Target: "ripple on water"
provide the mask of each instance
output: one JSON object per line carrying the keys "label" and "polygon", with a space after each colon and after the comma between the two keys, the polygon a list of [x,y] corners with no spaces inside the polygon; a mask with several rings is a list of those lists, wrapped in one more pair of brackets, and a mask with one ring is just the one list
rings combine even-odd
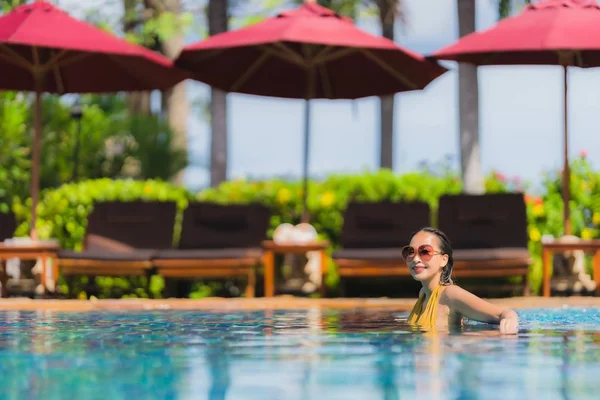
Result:
{"label": "ripple on water", "polygon": [[495,326],[468,321],[462,331],[446,335],[425,335],[411,330],[404,322],[406,314],[382,310],[326,310],[256,311],[240,312],[154,311],[66,313],[0,312],[0,399],[22,398],[151,399],[181,398],[234,399],[379,398],[541,398],[597,398],[600,384],[600,310],[584,308],[520,310],[521,330],[517,336],[500,336]]}

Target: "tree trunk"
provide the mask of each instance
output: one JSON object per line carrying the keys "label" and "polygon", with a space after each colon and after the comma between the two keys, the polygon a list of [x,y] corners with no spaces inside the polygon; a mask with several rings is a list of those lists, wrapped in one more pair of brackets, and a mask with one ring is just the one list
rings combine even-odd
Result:
{"label": "tree trunk", "polygon": [[[384,168],[393,169],[393,159],[394,119],[394,96],[380,97],[380,168]],[[379,16],[382,29],[382,36],[393,41],[394,37],[396,2],[399,0],[377,0],[377,4],[379,12]]]}
{"label": "tree trunk", "polygon": [[[478,103],[478,82],[477,67],[471,64],[459,63],[459,118],[461,169],[463,184],[463,192],[470,194],[482,194],[485,190],[481,162],[481,152],[479,138]],[[460,38],[475,31],[475,0],[457,0],[459,33]]]}
{"label": "tree trunk", "polygon": [[[130,115],[148,115],[151,113],[150,100],[150,92],[130,92],[127,97],[127,102],[129,109]],[[137,0],[123,0],[123,5],[126,17],[136,15],[136,10]],[[125,18],[123,22],[123,28],[125,33],[133,32],[137,28],[138,24],[129,19]]]}
{"label": "tree trunk", "polygon": [[[175,149],[187,151],[188,144],[187,137],[187,125],[190,109],[189,102],[186,95],[186,82],[183,81],[163,93],[162,103],[167,116],[169,125],[174,134],[172,145]],[[185,44],[183,32],[180,28],[166,40],[161,43],[162,51],[168,58],[175,59],[178,55]],[[181,13],[181,0],[163,0],[165,11],[178,15]],[[175,183],[182,185],[184,172],[182,169],[173,179]]]}
{"label": "tree trunk", "polygon": [[[217,186],[227,179],[227,164],[228,142],[227,117],[227,94],[221,90],[215,89],[211,89],[211,167],[211,186]],[[208,13],[209,35],[214,35],[228,30],[229,15],[228,14],[228,0],[209,0],[208,7]]]}

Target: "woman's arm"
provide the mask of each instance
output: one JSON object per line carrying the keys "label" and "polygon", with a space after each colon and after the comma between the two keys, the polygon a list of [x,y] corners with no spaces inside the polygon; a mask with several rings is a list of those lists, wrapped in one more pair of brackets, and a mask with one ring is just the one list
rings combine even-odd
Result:
{"label": "woman's arm", "polygon": [[499,324],[500,333],[511,334],[516,334],[518,330],[518,316],[513,310],[492,304],[461,288],[453,285],[447,287],[443,293],[446,298],[451,311],[456,311],[465,317],[474,320],[482,322]]}

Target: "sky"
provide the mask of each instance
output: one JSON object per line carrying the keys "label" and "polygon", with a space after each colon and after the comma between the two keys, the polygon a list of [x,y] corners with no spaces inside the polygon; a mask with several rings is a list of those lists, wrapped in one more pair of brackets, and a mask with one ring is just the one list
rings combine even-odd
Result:
{"label": "sky", "polygon": [[[553,66],[479,67],[480,139],[484,172],[498,171],[509,177],[517,176],[537,184],[545,171],[556,170],[562,166],[563,92],[562,68]],[[266,178],[277,176],[299,177],[302,171],[303,137],[303,101],[230,94],[228,98],[229,112],[229,155],[228,178]],[[450,156],[458,169],[458,100],[456,63],[445,63],[450,70],[421,91],[396,94],[394,146],[394,170],[399,173],[415,170],[422,161],[438,162]],[[311,139],[309,172],[314,177],[323,177],[331,173],[351,173],[377,170],[379,155],[379,100],[374,97],[354,101],[318,100],[312,102]],[[600,137],[597,133],[597,122],[600,109],[600,72],[596,69],[573,69],[569,73],[569,145],[572,158],[585,150],[592,164],[598,165],[600,160]],[[455,0],[406,0],[407,25],[397,31],[397,42],[403,47],[427,55],[455,41],[458,35]],[[209,178],[206,163],[210,147],[210,128],[199,110],[193,110],[188,127],[191,163],[185,174],[186,187],[197,189],[208,184]],[[496,0],[476,0],[478,30],[490,27],[497,21]],[[187,88],[190,98],[208,98],[209,91],[205,84],[189,81]],[[60,0],[59,5],[77,16],[83,2],[72,0]],[[378,35],[379,28],[375,20],[357,22],[361,28]],[[84,0],[92,7],[99,0]]]}

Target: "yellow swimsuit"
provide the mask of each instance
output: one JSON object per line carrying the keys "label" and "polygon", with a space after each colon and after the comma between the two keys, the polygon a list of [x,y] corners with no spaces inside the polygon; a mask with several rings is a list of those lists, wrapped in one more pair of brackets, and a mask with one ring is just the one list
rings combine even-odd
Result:
{"label": "yellow swimsuit", "polygon": [[435,328],[436,324],[439,301],[440,293],[441,295],[443,285],[439,284],[432,293],[424,309],[423,308],[423,304],[425,300],[425,293],[423,292],[414,306],[408,318],[407,322],[412,325],[416,325],[420,328],[427,329]]}

